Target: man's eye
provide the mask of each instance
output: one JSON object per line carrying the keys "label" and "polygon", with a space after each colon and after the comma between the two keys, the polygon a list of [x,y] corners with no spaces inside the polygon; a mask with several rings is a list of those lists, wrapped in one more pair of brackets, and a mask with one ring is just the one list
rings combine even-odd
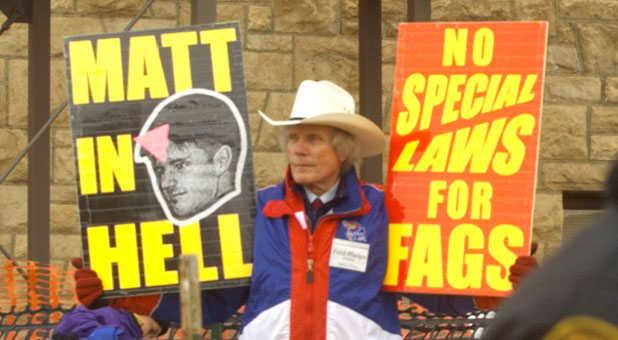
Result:
{"label": "man's eye", "polygon": [[155,174],[161,176],[159,175],[163,175],[165,171],[163,167],[155,167],[154,170]]}
{"label": "man's eye", "polygon": [[288,137],[288,141],[296,141],[298,138],[298,136],[294,134],[290,134]]}
{"label": "man's eye", "polygon": [[181,161],[177,162],[176,161],[173,165],[176,170],[182,170],[184,168],[188,165],[187,162]]}

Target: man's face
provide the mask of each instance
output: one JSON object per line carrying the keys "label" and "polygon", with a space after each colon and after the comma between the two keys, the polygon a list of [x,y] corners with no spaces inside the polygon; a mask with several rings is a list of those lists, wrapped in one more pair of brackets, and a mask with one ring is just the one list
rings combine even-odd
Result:
{"label": "man's face", "polygon": [[298,125],[289,127],[288,132],[288,140],[286,148],[287,154],[291,169],[292,176],[296,183],[303,185],[316,195],[321,195],[330,189],[336,182],[339,176],[343,161],[337,155],[331,143],[331,132],[328,127],[316,125]]}
{"label": "man's face", "polygon": [[155,161],[154,169],[161,191],[166,202],[173,215],[178,218],[187,218],[199,212],[213,200],[217,194],[218,186],[218,176],[212,158],[207,152],[193,143],[177,144],[169,140],[167,155],[167,162]]}

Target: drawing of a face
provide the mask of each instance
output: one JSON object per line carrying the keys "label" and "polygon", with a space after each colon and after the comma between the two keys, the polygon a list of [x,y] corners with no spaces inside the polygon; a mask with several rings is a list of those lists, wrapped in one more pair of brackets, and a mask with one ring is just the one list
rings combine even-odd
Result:
{"label": "drawing of a face", "polygon": [[168,219],[176,225],[185,225],[199,220],[209,215],[241,192],[241,181],[247,149],[247,138],[243,121],[236,107],[230,99],[221,94],[205,89],[192,89],[171,96],[159,104],[145,123],[139,136],[135,137],[135,161],[146,165],[154,193]]}
{"label": "drawing of a face", "polygon": [[204,149],[199,148],[195,143],[185,143],[180,145],[170,141],[168,145],[167,162],[155,161],[154,171],[157,177],[162,194],[173,214],[181,219],[187,218],[203,209],[207,206],[217,197],[219,177],[211,155]]}

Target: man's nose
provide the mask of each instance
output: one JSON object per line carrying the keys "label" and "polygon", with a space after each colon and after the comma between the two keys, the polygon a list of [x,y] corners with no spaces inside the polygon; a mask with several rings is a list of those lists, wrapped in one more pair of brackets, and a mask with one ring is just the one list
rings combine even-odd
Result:
{"label": "man's nose", "polygon": [[302,155],[307,153],[307,144],[301,140],[297,140],[299,141],[295,141],[290,145],[292,153],[298,155]]}
{"label": "man's nose", "polygon": [[163,189],[167,189],[172,188],[176,186],[176,181],[175,176],[173,176],[168,172],[170,171],[166,171],[161,177],[161,186]]}

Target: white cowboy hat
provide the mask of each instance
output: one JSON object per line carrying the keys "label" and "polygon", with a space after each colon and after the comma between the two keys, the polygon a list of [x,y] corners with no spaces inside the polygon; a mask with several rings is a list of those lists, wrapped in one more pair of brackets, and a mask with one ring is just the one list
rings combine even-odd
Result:
{"label": "white cowboy hat", "polygon": [[305,125],[309,124],[335,127],[355,135],[360,140],[361,146],[360,152],[362,157],[372,156],[382,152],[385,145],[386,139],[381,129],[369,119],[355,113],[355,104],[353,96],[342,88],[332,82],[305,80],[299,86],[289,120],[279,121],[274,121],[259,110],[260,115],[270,124],[274,126]]}

